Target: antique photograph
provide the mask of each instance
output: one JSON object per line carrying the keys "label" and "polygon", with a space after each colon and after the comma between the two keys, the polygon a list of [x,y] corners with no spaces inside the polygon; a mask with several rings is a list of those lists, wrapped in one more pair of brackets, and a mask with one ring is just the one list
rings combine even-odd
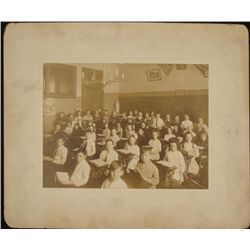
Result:
{"label": "antique photograph", "polygon": [[109,63],[43,63],[43,188],[90,188],[113,189],[209,189],[209,153],[208,149],[209,139],[208,94],[209,68],[208,64],[185,64]]}

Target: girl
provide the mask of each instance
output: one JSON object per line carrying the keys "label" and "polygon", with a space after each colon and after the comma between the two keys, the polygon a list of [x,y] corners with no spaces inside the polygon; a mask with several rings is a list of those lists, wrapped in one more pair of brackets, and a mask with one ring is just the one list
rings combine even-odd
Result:
{"label": "girl", "polygon": [[167,127],[167,132],[164,137],[164,140],[168,142],[170,139],[175,137],[175,135],[174,135],[171,127]]}
{"label": "girl", "polygon": [[118,142],[120,141],[120,137],[117,135],[117,131],[114,127],[111,131],[111,134],[110,138],[113,142],[114,147],[116,147]]}
{"label": "girl", "polygon": [[135,170],[136,167],[138,163],[140,154],[140,149],[138,145],[136,145],[136,139],[134,135],[131,135],[129,138],[129,140],[125,147],[131,154],[131,155],[128,160],[127,173],[131,172],[129,171],[131,170]]}
{"label": "girl", "polygon": [[192,142],[193,137],[191,133],[189,132],[188,131],[185,135],[185,140],[182,146],[182,151],[184,155],[186,163],[187,173],[188,174],[192,176],[196,176],[198,174],[199,170],[199,166],[196,160],[199,156],[199,150],[197,146],[197,145]]}
{"label": "girl", "polygon": [[104,138],[103,138],[105,141],[110,138],[110,131],[108,123],[106,123],[108,122],[104,123],[104,128],[102,132],[102,133],[104,136]]}
{"label": "girl", "polygon": [[155,161],[160,159],[160,153],[162,149],[162,146],[160,140],[158,138],[158,131],[153,131],[153,135],[152,133],[153,138],[149,141],[149,145],[153,147],[152,148],[150,152],[150,157],[152,161]]}
{"label": "girl", "polygon": [[126,134],[125,135],[128,140],[130,136],[134,136],[137,141],[138,137],[138,136],[133,129],[133,128],[132,124],[128,124],[127,127]]}
{"label": "girl", "polygon": [[123,128],[121,127],[121,123],[119,122],[118,121],[116,129],[117,130],[117,134],[121,139],[123,136]]}

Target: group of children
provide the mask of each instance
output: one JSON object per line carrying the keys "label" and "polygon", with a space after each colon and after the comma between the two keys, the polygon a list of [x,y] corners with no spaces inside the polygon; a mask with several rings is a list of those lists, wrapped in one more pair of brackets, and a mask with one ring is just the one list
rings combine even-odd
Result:
{"label": "group of children", "polygon": [[[131,111],[127,113],[117,114],[115,111],[110,115],[107,110],[102,111],[98,110],[93,114],[88,110],[84,113],[79,109],[67,115],[61,111],[55,123],[55,129],[49,137],[44,140],[44,149],[45,155],[44,160],[48,169],[53,169],[53,181],[55,180],[54,175],[56,171],[64,171],[66,165],[72,166],[76,160],[76,167],[66,168],[70,175],[70,179],[65,182],[56,181],[63,186],[87,186],[91,179],[91,167],[88,160],[95,159],[100,159],[108,164],[99,176],[99,184],[95,187],[110,188],[181,188],[190,178],[199,180],[200,178],[207,181],[208,155],[208,127],[204,122],[202,118],[199,118],[197,123],[193,123],[186,113],[183,120],[177,115],[172,119],[169,113],[164,120],[159,113],[152,112],[144,114],[138,111]],[[124,156],[118,149],[125,149],[128,154]],[[52,150],[54,142],[57,142],[56,150]],[[44,173],[47,175],[49,171]]]}

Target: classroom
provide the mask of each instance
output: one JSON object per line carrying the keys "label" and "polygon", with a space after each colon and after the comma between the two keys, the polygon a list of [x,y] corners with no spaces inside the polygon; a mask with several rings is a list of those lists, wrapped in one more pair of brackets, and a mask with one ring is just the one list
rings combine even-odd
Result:
{"label": "classroom", "polygon": [[45,63],[43,67],[43,188],[91,188],[114,189],[209,189],[208,144],[209,139],[208,92],[209,68],[207,64],[116,63]]}

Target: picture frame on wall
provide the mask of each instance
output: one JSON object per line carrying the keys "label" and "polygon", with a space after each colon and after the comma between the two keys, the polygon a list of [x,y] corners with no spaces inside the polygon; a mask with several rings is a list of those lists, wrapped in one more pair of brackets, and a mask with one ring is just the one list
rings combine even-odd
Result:
{"label": "picture frame on wall", "polygon": [[153,70],[148,70],[147,73],[148,81],[157,81],[161,80],[161,73],[160,69],[151,69]]}

